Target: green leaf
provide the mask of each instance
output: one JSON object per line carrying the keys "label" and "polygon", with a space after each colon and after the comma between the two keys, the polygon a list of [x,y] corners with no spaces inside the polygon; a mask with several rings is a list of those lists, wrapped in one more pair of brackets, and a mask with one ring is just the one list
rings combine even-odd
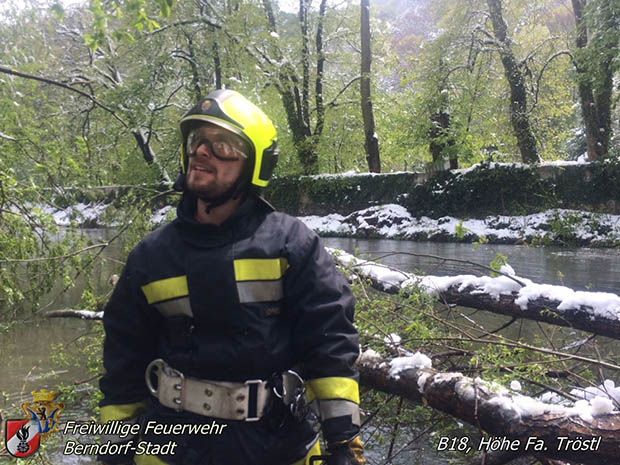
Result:
{"label": "green leaf", "polygon": [[114,39],[118,41],[126,41],[132,43],[136,40],[135,39],[134,36],[130,33],[126,31],[115,31],[113,34]]}

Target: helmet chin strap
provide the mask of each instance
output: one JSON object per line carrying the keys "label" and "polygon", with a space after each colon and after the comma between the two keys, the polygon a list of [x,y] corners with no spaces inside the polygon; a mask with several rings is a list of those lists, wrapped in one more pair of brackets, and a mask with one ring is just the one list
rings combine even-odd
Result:
{"label": "helmet chin strap", "polygon": [[237,182],[230,188],[225,192],[218,196],[212,197],[208,197],[203,195],[197,194],[197,197],[201,199],[206,205],[205,207],[205,211],[208,215],[215,208],[226,203],[227,202],[232,199],[238,199],[244,192],[246,183]]}
{"label": "helmet chin strap", "polygon": [[199,194],[195,195],[206,203],[205,211],[207,215],[216,207],[224,204],[232,199],[235,200],[246,194],[250,185],[249,178],[249,164],[245,164],[243,171],[233,185],[223,193],[215,197],[211,197]]}

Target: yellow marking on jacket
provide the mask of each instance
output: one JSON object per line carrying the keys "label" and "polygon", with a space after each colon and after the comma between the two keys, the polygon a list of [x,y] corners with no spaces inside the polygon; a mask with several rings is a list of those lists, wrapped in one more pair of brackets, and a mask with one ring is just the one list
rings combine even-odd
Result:
{"label": "yellow marking on jacket", "polygon": [[348,400],[357,404],[360,402],[359,395],[359,388],[358,383],[354,379],[342,377],[327,377],[308,380],[307,383],[311,388],[307,394],[307,401],[311,402],[315,397],[319,399],[339,399]]}
{"label": "yellow marking on jacket", "polygon": [[234,260],[234,269],[236,281],[253,281],[276,280],[281,278],[288,267],[288,262],[286,258],[281,257],[279,258],[268,258],[260,259],[256,258],[246,259],[238,259]]}
{"label": "yellow marking on jacket", "polygon": [[149,304],[186,296],[188,295],[188,291],[187,276],[184,275],[155,281],[141,287],[141,288]]}

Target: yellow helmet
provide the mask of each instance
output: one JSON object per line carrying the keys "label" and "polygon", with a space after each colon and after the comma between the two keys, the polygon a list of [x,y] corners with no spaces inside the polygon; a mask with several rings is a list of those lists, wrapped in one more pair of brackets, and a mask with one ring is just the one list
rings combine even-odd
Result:
{"label": "yellow helmet", "polygon": [[218,126],[239,136],[249,144],[251,153],[248,154],[250,179],[250,185],[260,189],[267,186],[277,162],[278,155],[276,131],[272,122],[259,108],[236,91],[228,90],[218,90],[211,93],[183,115],[180,124],[182,138],[181,155],[181,174],[186,175],[188,155],[186,149],[186,144],[189,133],[193,125],[200,122],[207,122]]}

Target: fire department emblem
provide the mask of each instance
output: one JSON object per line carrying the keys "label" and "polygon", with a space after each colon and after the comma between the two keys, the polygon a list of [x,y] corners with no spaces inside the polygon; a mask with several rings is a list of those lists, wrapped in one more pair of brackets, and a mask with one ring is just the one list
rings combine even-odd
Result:
{"label": "fire department emblem", "polygon": [[209,100],[205,100],[201,105],[201,110],[202,112],[206,112],[210,107],[211,105],[211,101]]}
{"label": "fire department emblem", "polygon": [[13,456],[19,458],[27,457],[34,453],[38,448],[41,440],[45,438],[51,432],[56,431],[58,418],[64,407],[63,402],[53,403],[55,392],[43,389],[39,392],[33,391],[33,402],[26,402],[21,405],[22,410],[26,416],[26,419],[16,420],[7,420],[6,425],[5,432],[6,449]]}

